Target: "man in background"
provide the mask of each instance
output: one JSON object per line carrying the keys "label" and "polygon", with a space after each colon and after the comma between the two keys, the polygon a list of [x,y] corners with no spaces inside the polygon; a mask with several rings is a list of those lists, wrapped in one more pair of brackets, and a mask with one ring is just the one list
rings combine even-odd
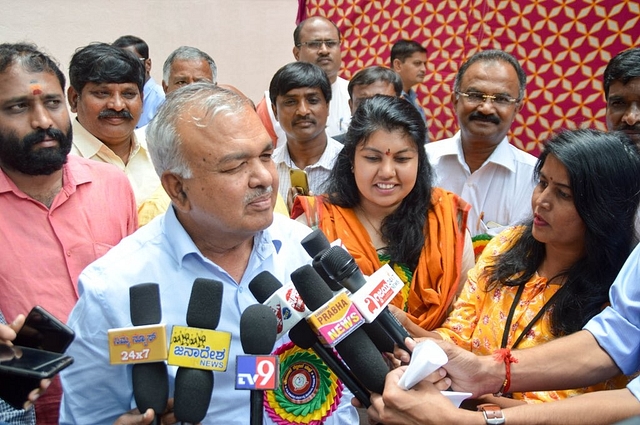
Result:
{"label": "man in background", "polygon": [[427,52],[426,48],[421,45],[416,41],[403,39],[397,42],[392,46],[390,59],[392,69],[399,75],[402,80],[403,89],[402,96],[415,106],[422,117],[426,126],[427,122],[426,114],[421,104],[413,87],[423,82],[426,74]]}
{"label": "man in background", "polygon": [[155,115],[157,110],[164,100],[165,96],[164,92],[159,84],[154,81],[150,74],[152,63],[149,53],[149,48],[146,42],[140,38],[132,35],[128,35],[120,37],[114,41],[113,46],[125,49],[133,53],[143,62],[145,70],[145,80],[143,88],[143,109],[139,120],[136,126],[138,128],[145,126]]}
{"label": "man in background", "polygon": [[640,147],[640,48],[631,48],[620,53],[611,59],[604,72],[604,85],[605,99],[607,103],[606,110],[606,122],[608,131],[623,131]]}
{"label": "man in background", "polygon": [[214,60],[206,53],[194,47],[188,46],[181,46],[172,52],[165,61],[163,67],[163,76],[162,87],[165,93],[168,94],[177,89],[186,85],[201,81],[207,81],[217,85],[217,67]]}
{"label": "man in background", "polygon": [[[317,16],[306,19],[299,24],[294,31],[293,37],[294,41],[293,54],[296,61],[312,63],[320,67],[328,76],[331,86],[332,97],[329,107],[329,117],[326,123],[327,133],[330,137],[346,132],[351,116],[348,100],[348,81],[338,76],[342,62],[341,53],[341,36],[340,31],[336,24],[326,18]],[[274,140],[277,140],[277,146],[285,142],[286,136],[273,113],[270,96],[267,91],[264,98],[257,106],[257,111],[267,130]]]}

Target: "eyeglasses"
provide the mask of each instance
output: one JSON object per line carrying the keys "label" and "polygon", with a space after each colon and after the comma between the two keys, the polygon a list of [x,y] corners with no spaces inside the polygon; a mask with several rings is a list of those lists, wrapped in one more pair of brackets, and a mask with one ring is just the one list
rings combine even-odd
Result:
{"label": "eyeglasses", "polygon": [[311,50],[320,50],[323,44],[328,48],[326,49],[331,49],[335,48],[340,44],[340,40],[311,40],[313,41],[303,42],[298,44],[297,47],[305,46]]}
{"label": "eyeglasses", "polygon": [[462,92],[456,91],[455,93],[459,96],[463,96],[468,104],[473,105],[479,105],[484,103],[488,100],[497,105],[502,106],[509,106],[513,104],[517,103],[521,100],[510,96],[501,94],[491,95],[486,94],[479,92]]}

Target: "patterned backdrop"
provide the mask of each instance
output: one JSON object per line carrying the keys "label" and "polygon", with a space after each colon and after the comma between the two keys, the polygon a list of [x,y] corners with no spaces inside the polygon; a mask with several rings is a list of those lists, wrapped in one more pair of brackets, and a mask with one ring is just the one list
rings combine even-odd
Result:
{"label": "patterned backdrop", "polygon": [[390,49],[394,42],[403,38],[416,40],[428,49],[427,75],[424,84],[417,87],[418,96],[427,112],[431,141],[452,136],[458,129],[450,99],[454,77],[460,63],[477,51],[492,48],[502,49],[517,57],[527,74],[527,90],[524,107],[511,129],[512,140],[515,145],[536,155],[540,152],[541,144],[554,130],[590,126],[605,130],[602,74],[610,58],[622,50],[640,45],[640,1],[622,0],[469,0],[430,2],[423,0],[301,0],[298,18],[320,15],[328,17],[340,27],[344,38],[342,76],[347,79],[361,68],[372,65],[389,65]]}

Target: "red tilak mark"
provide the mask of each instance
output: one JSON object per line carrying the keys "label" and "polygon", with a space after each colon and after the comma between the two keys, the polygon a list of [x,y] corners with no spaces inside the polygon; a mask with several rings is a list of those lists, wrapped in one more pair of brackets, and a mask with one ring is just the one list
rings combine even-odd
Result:
{"label": "red tilak mark", "polygon": [[38,84],[33,84],[31,85],[32,93],[35,96],[42,94],[43,92],[40,85]]}
{"label": "red tilak mark", "polygon": [[388,156],[391,154],[390,151],[390,149],[388,149],[385,154]]}

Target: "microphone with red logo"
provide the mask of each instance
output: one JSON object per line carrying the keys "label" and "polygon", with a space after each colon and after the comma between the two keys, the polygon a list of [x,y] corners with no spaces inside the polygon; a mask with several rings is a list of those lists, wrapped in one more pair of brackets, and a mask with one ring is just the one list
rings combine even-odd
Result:
{"label": "microphone with red logo", "polygon": [[[154,424],[159,424],[167,404],[169,389],[167,366],[164,361],[132,364],[132,381],[134,398],[139,411],[143,414],[149,407],[155,411]],[[133,326],[142,326],[159,324],[162,316],[159,289],[159,285],[155,283],[143,283],[129,287],[130,297],[130,315]]]}
{"label": "microphone with red logo", "polygon": [[[186,367],[178,367],[175,379],[174,413],[177,420],[194,424],[202,421],[206,416],[209,406],[213,389],[214,381],[213,371]],[[221,282],[209,279],[199,278],[194,281],[189,302],[186,319],[187,325],[191,328],[210,329],[215,330],[220,320],[223,290],[223,286]]]}
{"label": "microphone with red logo", "polygon": [[[367,280],[361,272],[354,259],[345,249],[335,246],[325,251],[321,258],[321,262],[328,274],[353,294],[356,295],[363,286],[367,284]],[[377,312],[377,316],[373,322],[379,324],[393,341],[401,348],[410,354],[411,352],[404,343],[405,339],[410,336],[406,330],[398,320],[389,310],[386,304]],[[358,306],[361,312],[369,309],[364,306]],[[364,300],[371,306],[370,300]],[[387,299],[387,304],[391,299]]]}
{"label": "microphone with red logo", "polygon": [[[248,377],[257,389],[251,389],[250,398],[250,425],[263,425],[263,402],[265,385],[271,384],[270,389],[276,389],[278,374],[276,356],[270,356],[277,338],[277,320],[271,308],[261,304],[250,305],[242,314],[240,322],[240,337],[242,346],[245,353],[252,356],[248,360],[253,364]],[[242,367],[240,357],[237,365],[239,373]]]}

